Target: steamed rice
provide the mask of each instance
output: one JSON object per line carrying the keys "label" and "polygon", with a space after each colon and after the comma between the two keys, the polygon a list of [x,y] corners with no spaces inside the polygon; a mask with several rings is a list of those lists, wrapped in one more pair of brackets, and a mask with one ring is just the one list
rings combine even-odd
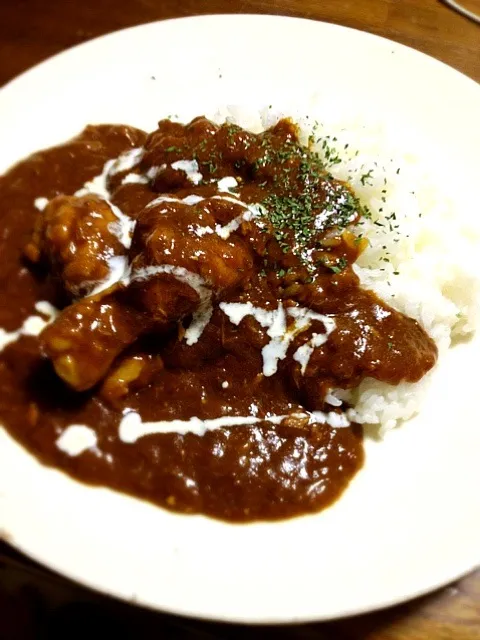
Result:
{"label": "steamed rice", "polygon": [[[292,117],[299,124],[301,140],[306,144],[310,143],[324,160],[335,178],[348,181],[363,204],[371,210],[372,218],[363,220],[358,229],[370,242],[354,267],[364,287],[372,290],[395,309],[417,320],[435,342],[439,351],[439,360],[456,339],[467,336],[475,330],[480,298],[480,278],[475,260],[476,250],[480,242],[480,228],[467,218],[444,187],[447,183],[439,185],[439,172],[432,155],[426,163],[411,150],[420,145],[400,132],[392,131],[367,116],[353,118],[338,114],[327,114],[324,109],[312,107],[307,117],[295,112]],[[382,433],[409,419],[418,412],[437,364],[420,382],[391,385],[368,377],[354,390],[334,390],[333,395],[350,403],[349,418],[360,423],[377,425]],[[293,114],[276,112],[270,106],[259,112],[232,106],[217,112],[213,118],[218,122],[230,120],[255,133],[273,125],[281,118]]]}

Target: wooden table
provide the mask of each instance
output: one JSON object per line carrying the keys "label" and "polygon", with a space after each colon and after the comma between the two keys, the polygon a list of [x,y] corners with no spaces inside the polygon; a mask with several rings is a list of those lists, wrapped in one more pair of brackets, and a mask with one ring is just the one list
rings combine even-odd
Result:
{"label": "wooden table", "polygon": [[[40,637],[91,637],[92,625],[122,632],[121,636],[138,640],[151,637],[170,638],[240,638],[247,634],[253,638],[343,640],[480,640],[480,571],[432,595],[386,611],[326,624],[256,630],[190,621],[144,611],[100,597],[42,570],[0,542],[0,640],[36,638],[48,628],[48,634]],[[0,85],[45,58],[90,38],[118,29],[160,19],[205,13],[254,12],[294,15],[333,22],[369,31],[409,45],[436,57],[480,82],[480,27],[457,14],[436,0],[240,0],[236,2],[221,0],[80,0],[73,2],[62,0],[0,0]],[[480,0],[463,0],[465,6],[480,13]]]}

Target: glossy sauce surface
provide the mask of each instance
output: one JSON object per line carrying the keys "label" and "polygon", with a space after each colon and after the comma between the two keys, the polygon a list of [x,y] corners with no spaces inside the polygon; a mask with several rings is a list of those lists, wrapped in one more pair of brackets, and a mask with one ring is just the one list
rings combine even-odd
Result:
{"label": "glossy sauce surface", "polygon": [[[316,413],[341,415],[345,408],[329,396],[331,390],[354,387],[367,375],[394,384],[419,380],[436,361],[436,347],[417,323],[390,308],[370,292],[363,290],[351,266],[363,247],[353,228],[365,213],[348,187],[332,179],[315,156],[298,144],[295,127],[286,120],[257,137],[230,124],[219,127],[200,117],[187,126],[163,121],[152,135],[122,126],[89,127],[74,142],[33,155],[0,178],[0,328],[15,332],[34,311],[35,301],[49,301],[64,312],[38,337],[23,336],[0,351],[0,419],[10,433],[42,460],[86,482],[111,486],[169,508],[237,521],[280,518],[320,510],[338,497],[364,462],[361,429],[357,425],[336,429],[311,418]],[[102,173],[106,161],[138,147],[144,149],[138,163],[108,175],[109,202],[135,221],[131,246],[113,233],[109,210],[102,214],[107,223],[88,235],[102,206],[88,193],[48,205],[49,227],[33,204],[36,198],[75,194],[88,181]],[[136,411],[144,422],[217,418],[223,416],[259,418],[256,424],[208,430],[204,433],[155,433],[127,443],[118,436],[123,415]],[[71,424],[90,426],[96,433],[97,445],[75,456],[60,450],[57,440]],[[130,281],[92,295],[93,284],[107,274],[112,256],[119,256],[130,264]],[[259,321],[266,314],[281,313],[292,336],[282,354],[282,338],[271,338],[268,325]],[[66,239],[57,233],[69,216],[85,222],[81,233],[69,227]],[[211,308],[192,330],[207,287]],[[299,311],[310,315],[305,327],[295,324]],[[271,416],[288,416],[280,425],[260,420]],[[155,267],[154,277],[134,278]],[[196,204],[184,203],[191,196],[197,196]]]}

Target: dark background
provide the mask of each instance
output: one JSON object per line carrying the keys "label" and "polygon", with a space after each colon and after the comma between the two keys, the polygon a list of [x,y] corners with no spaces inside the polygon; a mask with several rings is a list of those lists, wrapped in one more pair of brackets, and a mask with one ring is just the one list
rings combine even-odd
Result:
{"label": "dark background", "polygon": [[[372,32],[416,48],[437,58],[480,81],[480,30],[477,25],[454,12],[439,0],[127,0],[0,0],[0,85],[39,61],[73,45],[114,30],[167,18],[210,13],[272,13],[304,17],[336,23]],[[466,7],[480,14],[480,0],[459,0]]]}
{"label": "dark background", "polygon": [[[132,640],[178,638],[189,640],[215,640],[227,638],[322,640],[480,640],[480,571],[430,596],[381,612],[330,623],[278,628],[248,628],[187,620],[142,610],[90,592],[45,570],[14,551],[8,544],[0,542],[0,640],[58,639],[71,640],[102,637],[127,638]],[[480,27],[454,12],[438,0],[244,0],[240,1],[216,0],[79,0],[0,0],[0,86],[32,65],[73,45],[114,30],[160,19],[208,13],[274,13],[299,16],[333,22],[372,32],[406,44],[434,56],[479,81],[480,77]],[[480,0],[461,0],[466,7],[480,13]]]}

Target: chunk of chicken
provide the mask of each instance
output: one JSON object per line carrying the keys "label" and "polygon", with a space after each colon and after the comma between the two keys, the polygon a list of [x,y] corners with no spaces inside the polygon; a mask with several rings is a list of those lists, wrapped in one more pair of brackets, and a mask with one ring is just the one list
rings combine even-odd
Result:
{"label": "chunk of chicken", "polygon": [[46,327],[40,337],[44,353],[51,359],[57,373],[64,381],[77,391],[83,391],[93,386],[105,376],[115,358],[136,339],[146,324],[141,312],[122,303],[117,291],[83,299],[65,308],[54,323]]}
{"label": "chunk of chicken", "polygon": [[122,357],[116,366],[114,366],[105,379],[102,384],[100,393],[105,400],[114,406],[118,400],[124,397],[131,391],[145,386],[149,384],[156,374],[162,371],[164,367],[162,359],[159,355],[155,355],[142,352],[136,352]]}
{"label": "chunk of chicken", "polygon": [[96,196],[89,195],[84,197],[66,196],[59,196],[50,201],[44,210],[38,214],[31,240],[24,249],[25,256],[34,263],[41,262],[48,264],[52,272],[60,279],[65,290],[73,297],[90,294],[99,283],[108,278],[111,268],[111,259],[115,256],[122,256],[127,251],[119,238],[122,231],[120,227],[121,222],[108,203]]}
{"label": "chunk of chicken", "polygon": [[[167,201],[148,207],[142,212],[135,230],[132,247],[132,292],[141,307],[147,310],[157,321],[165,322],[175,308],[171,290],[171,278],[166,277],[169,271],[176,271],[178,279],[183,270],[185,280],[199,290],[202,281],[209,286],[215,299],[240,285],[251,275],[253,267],[253,256],[250,249],[241,238],[233,234],[226,240],[215,232],[217,224],[216,208],[207,200],[195,205],[188,205],[178,201],[172,202]],[[173,315],[177,318],[192,312],[195,308],[179,309]],[[155,273],[154,267],[159,267],[156,277],[145,280],[141,274]],[[231,218],[243,210],[233,206]]]}
{"label": "chunk of chicken", "polygon": [[[215,216],[202,204],[194,207],[179,201],[170,201],[146,208],[138,220],[131,251],[131,274],[129,279],[112,290],[75,303],[62,312],[55,322],[45,329],[41,337],[44,351],[51,359],[58,375],[77,391],[86,390],[104,378],[116,358],[142,334],[153,331],[163,331],[181,318],[202,309],[207,313],[206,303],[241,285],[252,274],[253,258],[250,248],[238,237],[223,239],[213,231],[216,224]],[[212,228],[212,233],[198,233],[198,228]]]}

